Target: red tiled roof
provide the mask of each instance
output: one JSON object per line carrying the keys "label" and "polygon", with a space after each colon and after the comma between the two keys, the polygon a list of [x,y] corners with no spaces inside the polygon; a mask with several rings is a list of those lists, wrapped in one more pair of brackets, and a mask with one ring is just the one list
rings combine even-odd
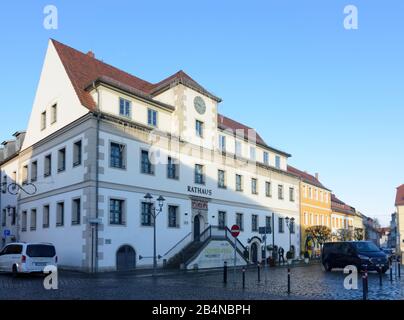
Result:
{"label": "red tiled roof", "polygon": [[220,101],[220,99],[211,94],[184,72],[182,70],[167,78],[159,83],[153,84],[96,59],[93,54],[85,54],[79,51],[52,39],[52,42],[62,62],[82,105],[91,110],[95,110],[96,104],[90,93],[85,89],[94,81],[103,78],[108,78],[120,83],[134,91],[139,91],[151,99],[157,93],[169,88],[171,84],[175,82],[190,86],[196,90],[201,91],[215,100]]}
{"label": "red tiled roof", "polygon": [[302,178],[304,182],[306,182],[318,187],[328,190],[316,177],[306,172],[300,170],[292,166],[288,165],[287,170],[287,171],[296,175]]}
{"label": "red tiled roof", "polygon": [[348,214],[355,214],[355,209],[352,207],[348,205],[339,199],[333,194],[331,196],[331,205],[332,211],[342,212]]}
{"label": "red tiled roof", "polygon": [[398,206],[404,205],[404,184],[400,185],[402,186],[397,187],[397,191],[396,196],[395,205]]}
{"label": "red tiled roof", "polygon": [[224,130],[230,130],[233,134],[237,134],[241,137],[239,138],[248,139],[252,142],[255,138],[256,143],[263,146],[273,150],[274,151],[282,154],[288,157],[292,156],[291,155],[283,151],[270,147],[266,143],[262,138],[256,131],[256,130],[252,128],[238,122],[223,115],[218,114],[218,128]]}

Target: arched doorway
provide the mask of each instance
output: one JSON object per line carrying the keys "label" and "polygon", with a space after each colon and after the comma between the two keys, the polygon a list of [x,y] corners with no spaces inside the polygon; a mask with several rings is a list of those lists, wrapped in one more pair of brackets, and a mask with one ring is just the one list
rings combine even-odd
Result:
{"label": "arched doorway", "polygon": [[257,263],[258,261],[258,246],[257,242],[253,242],[251,245],[251,262],[253,263]]}
{"label": "arched doorway", "polygon": [[196,215],[194,218],[194,241],[199,241],[200,239],[200,227],[201,223],[200,219],[200,215]]}
{"label": "arched doorway", "polygon": [[132,246],[126,245],[122,245],[118,250],[116,256],[116,265],[117,271],[125,271],[132,270],[136,268],[136,253]]}

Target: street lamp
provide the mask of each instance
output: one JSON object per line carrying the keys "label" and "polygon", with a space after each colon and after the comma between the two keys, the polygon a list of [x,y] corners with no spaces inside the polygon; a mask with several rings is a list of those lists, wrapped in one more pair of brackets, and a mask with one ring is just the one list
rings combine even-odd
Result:
{"label": "street lamp", "polygon": [[285,218],[286,222],[286,226],[288,227],[289,231],[289,242],[290,244],[289,251],[291,251],[291,238],[292,228],[294,228],[294,226],[295,218],[293,217],[291,218],[287,217]]}
{"label": "street lamp", "polygon": [[[157,266],[156,244],[156,219],[158,215],[162,212],[162,209],[165,199],[160,195],[157,199],[158,204],[159,208],[157,209],[154,207],[151,208],[151,214],[153,218],[153,240],[154,238],[153,245],[153,275],[155,275]],[[144,197],[144,199],[148,202],[146,203],[152,204],[152,200],[153,198],[151,194],[147,193]]]}

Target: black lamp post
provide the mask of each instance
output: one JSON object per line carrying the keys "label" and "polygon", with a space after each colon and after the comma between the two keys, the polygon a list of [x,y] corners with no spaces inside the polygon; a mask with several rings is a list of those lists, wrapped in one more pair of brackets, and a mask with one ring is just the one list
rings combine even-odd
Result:
{"label": "black lamp post", "polygon": [[[153,275],[157,274],[156,273],[157,264],[156,245],[156,219],[158,215],[162,212],[162,208],[165,200],[161,195],[157,198],[159,208],[157,209],[154,207],[151,208],[151,214],[153,218],[153,240],[154,238],[153,245]],[[152,204],[152,200],[153,198],[151,194],[147,193],[144,197],[144,199],[148,202],[146,203]]]}
{"label": "black lamp post", "polygon": [[295,218],[293,217],[291,218],[287,217],[285,218],[286,222],[286,226],[288,227],[289,231],[289,242],[290,244],[289,251],[291,251],[291,237],[292,229],[294,226]]}

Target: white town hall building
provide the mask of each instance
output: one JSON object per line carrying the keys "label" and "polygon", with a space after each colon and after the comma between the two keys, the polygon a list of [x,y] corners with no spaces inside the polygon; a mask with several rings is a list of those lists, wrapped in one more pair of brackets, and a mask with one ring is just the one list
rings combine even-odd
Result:
{"label": "white town hall building", "polygon": [[[5,141],[0,151],[1,184],[0,203],[2,245],[13,241],[52,242],[56,247],[60,267],[88,271],[102,271],[150,267],[153,263],[153,208],[159,209],[158,196],[165,198],[156,222],[158,264],[190,268],[220,265],[231,256],[232,238],[226,230],[236,223],[241,229],[237,250],[241,263],[253,263],[261,260],[263,254],[270,255],[258,227],[271,226],[271,233],[267,237],[267,243],[289,250],[290,243],[295,248],[300,248],[299,193],[299,178],[287,172],[288,153],[272,148],[252,129],[218,113],[218,105],[222,101],[181,71],[158,83],[152,84],[113,67],[97,59],[92,52],[84,54],[54,40],[50,40],[28,126],[25,132],[16,132],[14,140]],[[11,194],[8,189],[20,189],[13,182],[17,183],[29,193],[21,191],[16,195]],[[296,219],[290,236],[286,217]],[[154,199],[144,199],[149,192]]]}

